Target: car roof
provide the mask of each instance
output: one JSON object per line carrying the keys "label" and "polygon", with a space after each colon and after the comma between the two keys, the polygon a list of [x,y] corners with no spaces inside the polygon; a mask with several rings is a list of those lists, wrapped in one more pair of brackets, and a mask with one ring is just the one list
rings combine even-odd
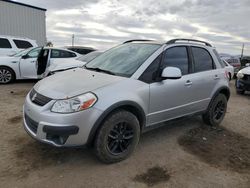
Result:
{"label": "car roof", "polygon": [[50,47],[46,46],[42,48],[47,49],[49,49],[62,50],[71,52],[79,55],[80,56],[82,55],[78,53],[77,52],[63,48],[54,47]]}
{"label": "car roof", "polygon": [[212,48],[214,48],[211,44],[207,42],[194,39],[189,39],[179,38],[177,39],[173,39],[166,42],[164,41],[160,41],[144,39],[135,39],[126,41],[122,44],[131,43],[142,43],[157,44],[162,45],[167,44],[165,45],[178,44],[183,44],[187,45],[188,44],[204,47],[204,46]]}
{"label": "car roof", "polygon": [[86,49],[95,50],[95,49],[91,47],[79,46],[65,46],[64,48],[78,49]]}
{"label": "car roof", "polygon": [[34,41],[36,40],[24,37],[15,36],[5,35],[0,35],[0,38],[8,38],[12,39],[25,40],[30,41]]}

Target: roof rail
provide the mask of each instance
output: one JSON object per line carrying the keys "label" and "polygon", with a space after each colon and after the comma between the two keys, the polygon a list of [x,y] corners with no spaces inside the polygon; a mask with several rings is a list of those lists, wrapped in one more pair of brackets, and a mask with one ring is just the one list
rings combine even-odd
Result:
{"label": "roof rail", "polygon": [[177,39],[173,39],[165,43],[168,44],[173,44],[177,42],[178,41],[186,41],[191,42],[189,41],[193,42],[196,42],[205,44],[207,46],[213,47],[212,46],[210,43],[203,41],[193,39],[189,39],[179,38]]}
{"label": "roof rail", "polygon": [[152,40],[144,39],[132,39],[134,40],[129,40],[122,43],[124,44],[138,41],[138,42],[142,41],[141,42],[153,41]]}

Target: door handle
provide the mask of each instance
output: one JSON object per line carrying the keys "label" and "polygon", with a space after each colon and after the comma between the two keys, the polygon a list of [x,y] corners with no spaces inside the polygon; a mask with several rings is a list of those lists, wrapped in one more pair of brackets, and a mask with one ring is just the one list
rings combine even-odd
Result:
{"label": "door handle", "polygon": [[35,63],[37,61],[30,61],[30,63]]}
{"label": "door handle", "polygon": [[218,75],[215,75],[214,78],[214,80],[220,79]]}
{"label": "door handle", "polygon": [[192,84],[193,83],[189,80],[187,80],[185,84],[185,86],[191,86]]}

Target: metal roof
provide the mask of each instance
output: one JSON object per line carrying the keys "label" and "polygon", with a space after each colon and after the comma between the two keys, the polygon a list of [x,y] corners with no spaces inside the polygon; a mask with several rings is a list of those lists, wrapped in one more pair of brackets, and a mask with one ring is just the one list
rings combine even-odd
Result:
{"label": "metal roof", "polygon": [[1,1],[7,2],[10,3],[19,5],[24,6],[31,8],[38,9],[38,10],[47,11],[47,9],[42,8],[30,5],[18,2],[9,0],[0,0]]}

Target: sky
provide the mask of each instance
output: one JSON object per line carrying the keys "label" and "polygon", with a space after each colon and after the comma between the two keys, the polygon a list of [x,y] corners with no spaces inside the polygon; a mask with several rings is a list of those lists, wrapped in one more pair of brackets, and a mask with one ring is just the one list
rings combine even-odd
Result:
{"label": "sky", "polygon": [[151,39],[161,41],[167,41],[174,38],[190,38],[208,41],[221,53],[226,53],[236,55],[241,54],[242,44],[245,43],[245,54],[250,56],[250,0],[16,0],[16,1],[48,9],[46,13],[47,36],[47,40],[52,42],[55,46],[60,46],[71,45],[72,33],[75,37],[75,45],[89,46],[104,50],[130,39]]}

